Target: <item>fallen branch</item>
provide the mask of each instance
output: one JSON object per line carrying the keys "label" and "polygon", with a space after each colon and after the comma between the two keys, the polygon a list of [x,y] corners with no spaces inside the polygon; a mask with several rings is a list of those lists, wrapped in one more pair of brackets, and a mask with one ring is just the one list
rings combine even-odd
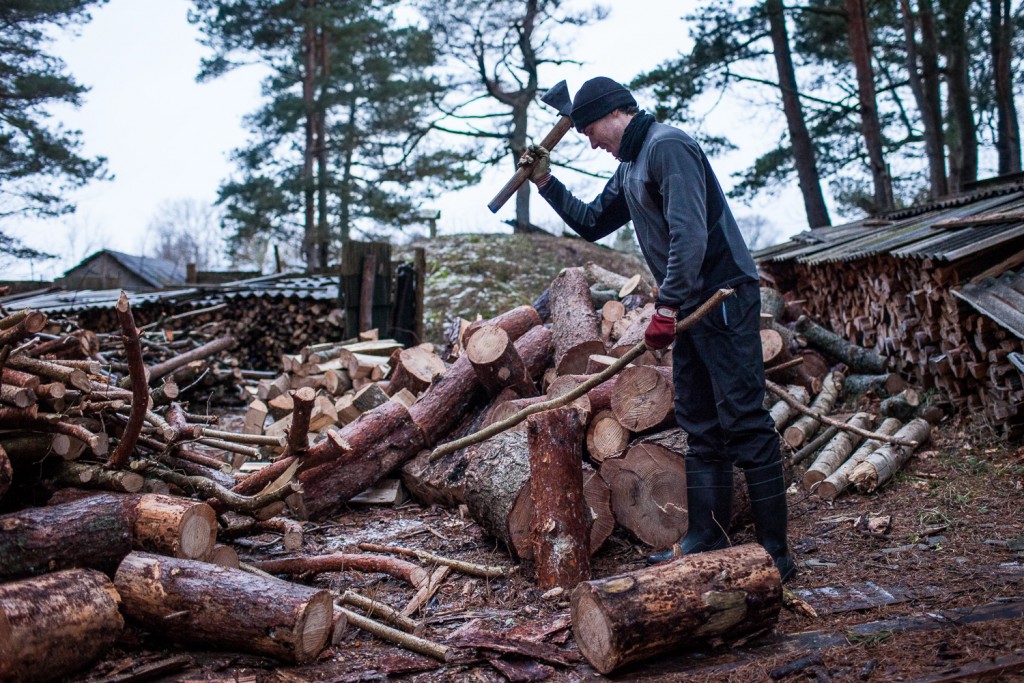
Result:
{"label": "fallen branch", "polygon": [[131,455],[134,450],[148,411],[149,391],[139,334],[134,321],[127,295],[122,291],[116,307],[117,316],[121,327],[122,337],[129,368],[129,375],[132,398],[131,410],[120,441],[105,465],[111,469],[124,469],[127,465]]}
{"label": "fallen branch", "polygon": [[892,436],[864,430],[821,414],[819,412],[802,405],[783,388],[770,380],[766,380],[766,388],[791,406],[801,412],[814,418],[827,425],[862,436],[867,439],[872,439],[886,443],[915,448],[919,445],[917,442]]}
{"label": "fallen branch", "polygon": [[821,448],[826,443],[832,439],[839,430],[837,426],[830,426],[810,442],[802,447],[791,456],[790,461],[793,465],[797,465]]}
{"label": "fallen branch", "polygon": [[386,546],[369,543],[359,543],[358,547],[362,550],[373,552],[400,554],[417,558],[433,564],[447,566],[467,575],[485,578],[496,578],[505,576],[509,573],[503,568],[498,566],[487,566],[439,556],[422,550],[393,546]]}
{"label": "fallen branch", "polygon": [[256,568],[274,574],[313,574],[353,570],[363,572],[384,573],[407,582],[419,590],[429,579],[429,572],[418,565],[394,558],[340,553],[318,556],[303,556],[255,562],[251,563]]}
{"label": "fallen branch", "polygon": [[417,653],[429,656],[443,662],[448,661],[450,651],[448,647],[390,627],[341,607],[337,608],[343,612],[349,623],[386,641]]}
{"label": "fallen branch", "polygon": [[[611,378],[648,350],[645,342],[641,341],[625,353],[615,362],[569,392],[557,398],[530,405],[513,415],[465,437],[449,442],[438,447],[430,454],[428,461],[432,463],[450,453],[485,440],[518,425],[531,415],[549,410],[566,406],[595,387]],[[676,334],[690,328],[723,300],[734,293],[732,289],[720,289],[696,310],[676,325]]]}
{"label": "fallen branch", "polygon": [[369,618],[377,617],[407,633],[417,633],[423,630],[422,624],[400,613],[389,605],[371,599],[354,592],[347,590],[336,597],[338,603],[354,606],[366,611]]}
{"label": "fallen branch", "polygon": [[245,514],[252,514],[273,503],[281,501],[301,489],[295,482],[289,482],[272,491],[254,496],[246,496],[238,494],[204,477],[185,475],[168,469],[151,460],[141,460],[146,472],[163,481],[187,490],[192,490],[206,497],[216,499],[230,510]]}

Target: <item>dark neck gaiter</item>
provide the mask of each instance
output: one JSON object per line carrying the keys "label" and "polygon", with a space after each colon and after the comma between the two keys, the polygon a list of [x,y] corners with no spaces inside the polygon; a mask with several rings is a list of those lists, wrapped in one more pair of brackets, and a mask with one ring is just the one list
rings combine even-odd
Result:
{"label": "dark neck gaiter", "polygon": [[636,160],[650,127],[655,121],[655,116],[641,111],[632,118],[624,131],[620,145],[618,157],[622,162],[632,162]]}

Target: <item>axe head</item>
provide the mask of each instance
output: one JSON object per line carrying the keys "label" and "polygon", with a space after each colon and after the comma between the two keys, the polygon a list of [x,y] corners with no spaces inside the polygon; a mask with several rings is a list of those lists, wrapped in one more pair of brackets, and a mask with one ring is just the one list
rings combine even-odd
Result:
{"label": "axe head", "polygon": [[565,79],[545,92],[541,99],[542,102],[554,108],[563,116],[571,116],[572,104]]}

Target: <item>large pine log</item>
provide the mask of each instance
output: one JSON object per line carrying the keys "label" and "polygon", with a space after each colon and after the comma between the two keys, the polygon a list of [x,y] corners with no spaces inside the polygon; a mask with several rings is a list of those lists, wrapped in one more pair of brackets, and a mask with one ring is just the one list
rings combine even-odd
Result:
{"label": "large pine log", "polygon": [[[470,515],[493,537],[501,541],[514,556],[524,560],[532,559],[534,550],[530,537],[533,512],[529,483],[530,478],[529,448],[524,423],[475,445],[476,449],[465,471],[465,502]],[[592,518],[589,545],[592,552],[596,552],[609,536],[615,526],[608,503],[610,493],[602,481],[596,481],[588,468],[584,468],[584,496]]]}
{"label": "large pine log", "polygon": [[[850,485],[850,473],[873,452],[882,446],[882,442],[870,439],[862,444],[841,466],[825,479],[818,484],[814,491],[815,494],[827,500],[833,500]],[[886,418],[875,432],[885,435],[893,435],[901,428],[902,424],[894,418]]]}
{"label": "large pine log", "polygon": [[552,330],[555,349],[555,366],[557,374],[579,374],[585,370],[590,354],[603,354],[606,350],[600,334],[600,322],[592,304],[589,289],[583,268],[564,268],[554,279],[550,288]]}
{"label": "large pine log", "polygon": [[[592,413],[611,409],[611,403],[615,393],[615,387],[620,376],[616,375],[587,391],[586,396],[590,402]],[[563,375],[558,377],[548,386],[547,393],[548,398],[556,398],[569,393],[593,376],[585,374],[583,375]]]}
{"label": "large pine log", "polygon": [[584,497],[582,470],[582,443],[585,433],[586,415],[574,407],[570,406],[529,416],[526,421],[530,466],[530,497],[534,508],[531,532],[538,585],[542,588],[562,587],[571,588],[590,577],[589,516]]}
{"label": "large pine log", "polygon": [[306,512],[312,518],[319,517],[336,509],[354,496],[375,483],[427,446],[426,440],[405,406],[395,401],[389,401],[348,424],[332,437],[309,449],[310,461],[323,463],[299,472],[298,479],[303,488],[302,497]]}
{"label": "large pine log", "polygon": [[[448,435],[472,407],[484,401],[486,395],[468,358],[463,354],[440,378],[436,380],[410,409],[411,418],[420,428],[428,446],[433,446]],[[527,334],[531,328],[524,328],[527,322],[540,320],[533,307],[519,307],[512,312],[498,316],[490,321],[506,331],[511,339],[516,340],[515,348],[531,373],[544,371],[536,369],[535,364],[539,358],[546,356],[546,350],[551,346],[551,339],[544,333]],[[518,343],[521,336],[523,344]]]}
{"label": "large pine log", "polygon": [[587,452],[592,461],[599,464],[609,457],[616,455],[624,450],[628,445],[632,433],[622,426],[611,410],[602,410],[593,415],[587,428],[586,438]]}
{"label": "large pine log", "polygon": [[[805,489],[812,491],[816,485],[834,472],[848,458],[864,438],[848,431],[838,431],[836,435],[822,448],[817,457],[804,473],[803,484]],[[858,412],[848,420],[848,424],[867,430],[872,428],[873,424],[872,416],[865,412]]]}
{"label": "large pine log", "polygon": [[[812,402],[809,407],[822,415],[828,415],[841,395],[844,376],[842,372],[833,371],[826,379],[819,393]],[[803,415],[783,432],[784,439],[789,446],[794,449],[798,448],[813,435],[821,422],[817,419],[808,415]]]}
{"label": "large pine log", "polygon": [[467,343],[479,328],[487,324],[497,325],[507,332],[513,340],[520,338],[533,328],[542,325],[543,321],[537,310],[532,305],[523,305],[485,321],[477,321],[469,325],[463,336],[463,344]]}
{"label": "large pine log", "polygon": [[673,425],[675,421],[674,408],[674,397],[672,371],[670,368],[650,366],[637,366],[624,368],[617,378],[611,404],[611,408],[619,422],[630,431],[639,432],[660,427],[664,428]]}
{"label": "large pine log", "polygon": [[485,325],[476,332],[466,346],[466,355],[473,367],[478,379],[490,395],[495,395],[507,387],[512,388],[522,397],[536,396],[538,392],[523,361],[506,332],[496,325]]}
{"label": "large pine log", "polygon": [[401,350],[397,356],[397,361],[390,379],[389,392],[393,395],[405,387],[415,394],[425,390],[434,380],[445,372],[445,366],[440,357],[423,347],[417,346]]}
{"label": "large pine log", "polygon": [[131,550],[146,548],[193,558],[206,557],[212,549],[216,534],[215,514],[208,504],[197,501],[154,494],[83,494],[78,499],[42,508],[32,508],[0,516],[0,578],[17,578],[65,568],[86,567],[110,573]]}
{"label": "large pine log", "polygon": [[571,603],[574,638],[582,653],[595,669],[605,675],[628,664],[672,652],[678,652],[716,638],[732,639],[770,627],[776,622],[782,601],[782,585],[773,561],[761,545],[749,544],[718,551],[686,556],[671,562],[612,577],[580,583],[572,593]]}
{"label": "large pine log", "polygon": [[600,474],[610,488],[612,509],[617,523],[642,542],[657,549],[670,548],[686,532],[688,519],[684,457],[654,443],[641,443],[629,448],[622,455],[606,459],[600,466]]}
{"label": "large pine log", "polygon": [[[908,461],[914,450],[912,447],[893,444],[886,444],[873,452],[854,468],[848,477],[860,492],[871,492],[883,485]],[[896,437],[912,440],[922,445],[929,437],[931,426],[925,419],[916,418],[904,426],[896,433]]]}
{"label": "large pine log", "polygon": [[124,613],[150,630],[177,640],[271,656],[300,664],[314,661],[327,643],[332,623],[333,607],[329,592],[206,563],[168,558],[135,551],[124,559],[115,576],[115,585],[122,598]]}
{"label": "large pine log", "polygon": [[100,572],[84,569],[70,569],[43,576],[0,585],[0,682],[28,683],[58,680],[90,664],[114,645],[125,624],[119,610],[120,598],[109,578]]}

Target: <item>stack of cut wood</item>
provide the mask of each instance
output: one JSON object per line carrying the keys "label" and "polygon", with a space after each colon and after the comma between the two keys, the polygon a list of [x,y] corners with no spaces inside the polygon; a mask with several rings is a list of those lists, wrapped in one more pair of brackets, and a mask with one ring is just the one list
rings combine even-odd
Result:
{"label": "stack of cut wood", "polygon": [[953,294],[952,287],[985,278],[989,264],[978,261],[957,264],[901,259],[886,254],[858,260],[855,267],[814,267],[795,262],[763,264],[791,300],[801,300],[807,312],[848,341],[879,354],[896,370],[924,389],[937,388],[959,409],[982,408],[991,424],[1002,427],[1007,436],[1017,436],[1024,428],[1024,378],[1011,362],[1013,354],[1024,352],[1024,342]]}

